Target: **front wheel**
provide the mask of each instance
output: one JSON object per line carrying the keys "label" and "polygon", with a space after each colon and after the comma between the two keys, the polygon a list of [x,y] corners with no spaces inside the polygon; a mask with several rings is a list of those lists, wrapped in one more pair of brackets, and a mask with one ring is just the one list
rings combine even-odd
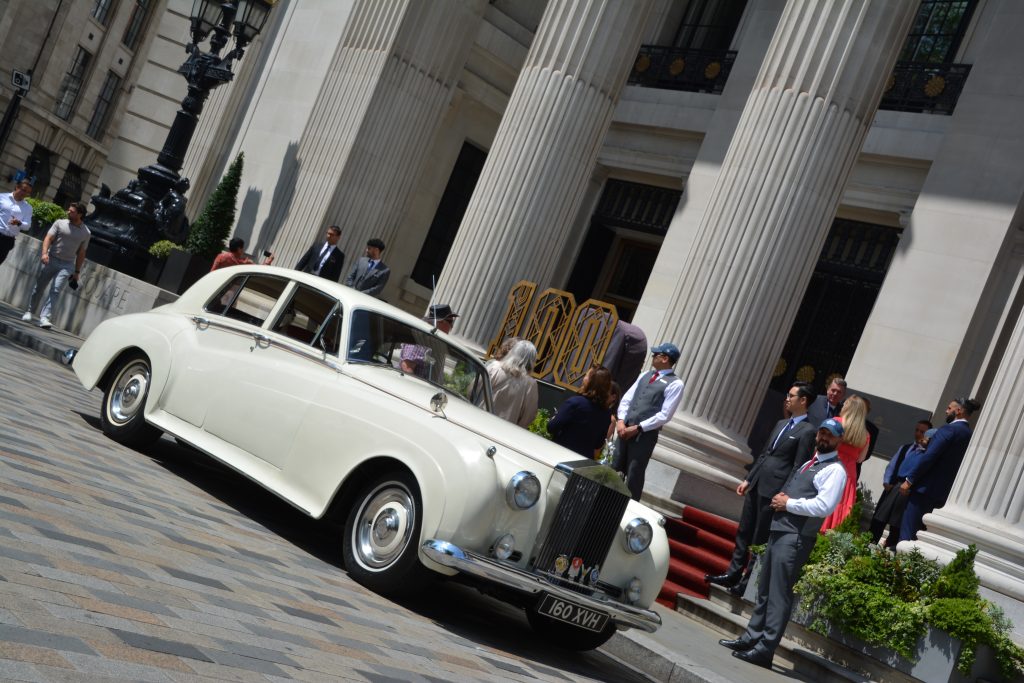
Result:
{"label": "front wheel", "polygon": [[596,649],[608,641],[615,633],[617,629],[610,620],[602,631],[591,631],[559,621],[537,611],[536,607],[528,607],[526,611],[528,620],[534,631],[546,641],[568,650],[583,651]]}
{"label": "front wheel", "polygon": [[360,490],[346,520],[343,542],[343,556],[346,569],[352,578],[362,585],[380,594],[395,597],[414,594],[427,579],[427,571],[418,559],[418,545],[422,524],[421,498],[414,476],[404,471],[397,471],[376,478]]}
{"label": "front wheel", "polygon": [[139,352],[121,359],[105,391],[101,411],[101,424],[104,433],[113,439],[130,447],[140,447],[148,445],[160,438],[161,432],[147,423],[144,418],[144,409],[150,386],[151,372],[149,360]]}

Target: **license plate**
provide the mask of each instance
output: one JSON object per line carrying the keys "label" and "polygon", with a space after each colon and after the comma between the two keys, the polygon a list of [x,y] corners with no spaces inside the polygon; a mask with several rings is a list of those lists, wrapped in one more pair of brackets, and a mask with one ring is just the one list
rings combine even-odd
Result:
{"label": "license plate", "polygon": [[545,594],[538,609],[539,613],[586,630],[597,632],[603,631],[608,621],[608,615],[553,596],[549,594]]}

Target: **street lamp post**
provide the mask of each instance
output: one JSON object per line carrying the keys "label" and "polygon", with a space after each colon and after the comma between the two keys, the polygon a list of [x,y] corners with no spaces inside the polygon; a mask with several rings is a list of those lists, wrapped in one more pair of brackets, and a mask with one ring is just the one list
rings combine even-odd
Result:
{"label": "street lamp post", "polygon": [[[148,262],[147,249],[156,241],[163,238],[180,241],[188,234],[188,223],[184,215],[189,181],[180,175],[186,153],[193,137],[203,105],[210,91],[233,78],[232,62],[242,57],[245,48],[262,30],[274,0],[194,0],[191,18],[191,42],[185,47],[189,57],[177,70],[187,81],[188,91],[177,113],[155,164],[139,169],[137,178],[113,195],[105,184],[92,200],[96,210],[85,220],[92,234],[89,253],[90,259],[134,276],[141,276]],[[220,53],[232,37],[235,46],[222,57]],[[205,52],[199,47],[208,37],[209,49]]]}

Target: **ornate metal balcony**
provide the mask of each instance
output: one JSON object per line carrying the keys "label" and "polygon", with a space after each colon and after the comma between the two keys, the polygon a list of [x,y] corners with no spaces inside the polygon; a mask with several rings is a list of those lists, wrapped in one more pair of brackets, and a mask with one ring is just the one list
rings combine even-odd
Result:
{"label": "ornate metal balcony", "polygon": [[879,108],[885,110],[952,115],[972,65],[962,64],[940,64],[905,62],[898,62],[887,84]]}
{"label": "ornate metal balcony", "polygon": [[718,50],[702,50],[650,45],[643,45],[640,50],[629,79],[630,84],[653,88],[721,94],[736,56],[736,51]]}

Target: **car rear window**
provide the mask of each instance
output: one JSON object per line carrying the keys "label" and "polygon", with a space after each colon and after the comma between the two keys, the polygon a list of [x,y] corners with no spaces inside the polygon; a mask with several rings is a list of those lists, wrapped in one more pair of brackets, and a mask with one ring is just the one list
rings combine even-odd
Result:
{"label": "car rear window", "polygon": [[230,280],[207,304],[205,311],[259,326],[264,323],[288,284],[288,280],[280,278],[261,275],[243,275]]}

